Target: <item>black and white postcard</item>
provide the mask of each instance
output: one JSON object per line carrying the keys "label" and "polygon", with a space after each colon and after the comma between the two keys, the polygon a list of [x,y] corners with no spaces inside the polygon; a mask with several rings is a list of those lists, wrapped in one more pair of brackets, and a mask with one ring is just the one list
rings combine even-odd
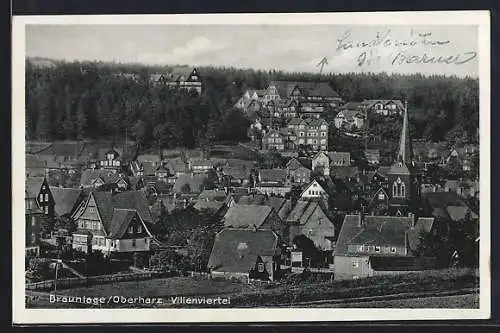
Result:
{"label": "black and white postcard", "polygon": [[13,289],[14,323],[135,323],[483,319],[490,317],[490,35],[489,12],[467,11],[459,12],[421,12],[87,16],[18,16],[13,18]]}

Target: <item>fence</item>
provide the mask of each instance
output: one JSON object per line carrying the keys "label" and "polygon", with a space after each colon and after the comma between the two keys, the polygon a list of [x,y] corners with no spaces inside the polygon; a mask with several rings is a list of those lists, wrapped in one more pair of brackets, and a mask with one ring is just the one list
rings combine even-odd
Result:
{"label": "fence", "polygon": [[[63,289],[81,286],[86,286],[98,284],[103,284],[139,280],[144,280],[162,277],[166,274],[159,272],[151,271],[153,272],[148,272],[125,274],[106,275],[100,276],[94,276],[83,278],[65,278],[57,279],[57,289]],[[25,289],[30,290],[50,290],[54,289],[54,280],[47,280],[44,281],[26,284]]]}

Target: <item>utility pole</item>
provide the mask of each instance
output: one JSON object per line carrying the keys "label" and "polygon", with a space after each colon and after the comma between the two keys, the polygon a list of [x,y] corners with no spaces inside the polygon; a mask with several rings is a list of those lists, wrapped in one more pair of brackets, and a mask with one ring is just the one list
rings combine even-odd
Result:
{"label": "utility pole", "polygon": [[54,295],[56,298],[57,289],[57,285],[58,269],[60,263],[61,265],[62,261],[61,259],[56,259],[58,260],[55,260],[55,271],[54,288]]}

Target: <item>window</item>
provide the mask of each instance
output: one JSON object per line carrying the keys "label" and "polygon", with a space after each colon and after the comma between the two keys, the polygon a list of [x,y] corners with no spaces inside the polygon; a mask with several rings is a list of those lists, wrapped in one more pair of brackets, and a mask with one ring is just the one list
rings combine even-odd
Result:
{"label": "window", "polygon": [[378,199],[381,200],[382,200],[386,197],[385,196],[381,191],[378,195]]}
{"label": "window", "polygon": [[142,227],[140,224],[137,228],[137,233],[141,233],[142,231]]}
{"label": "window", "polygon": [[48,214],[48,206],[45,206],[44,208],[45,214]]}
{"label": "window", "polygon": [[356,261],[352,261],[352,267],[354,268],[358,268],[359,266],[359,265],[358,261],[354,260]]}
{"label": "window", "polygon": [[36,220],[35,216],[32,216],[31,220],[31,224],[33,228],[36,224]]}
{"label": "window", "polygon": [[40,194],[39,197],[39,201],[42,202],[43,202],[43,194]]}
{"label": "window", "polygon": [[391,253],[396,253],[396,248],[395,247],[391,247]]}
{"label": "window", "polygon": [[36,235],[37,234],[33,233],[31,235],[31,241],[32,243],[36,243]]}
{"label": "window", "polygon": [[258,263],[258,272],[263,273],[264,271],[264,263]]}
{"label": "window", "polygon": [[364,246],[359,246],[359,251],[362,252],[364,251]]}
{"label": "window", "polygon": [[133,232],[133,226],[129,226],[128,231],[129,234],[132,234]]}
{"label": "window", "polygon": [[134,239],[132,239],[132,246],[135,247],[136,245],[136,240]]}
{"label": "window", "polygon": [[379,253],[380,251],[380,246],[375,246],[375,252]]}

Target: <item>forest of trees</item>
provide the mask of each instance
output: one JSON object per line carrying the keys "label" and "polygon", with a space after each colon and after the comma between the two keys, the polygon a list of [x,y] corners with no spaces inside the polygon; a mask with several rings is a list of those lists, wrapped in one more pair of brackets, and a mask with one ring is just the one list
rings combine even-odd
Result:
{"label": "forest of trees", "polygon": [[[232,107],[247,88],[264,89],[271,80],[285,80],[302,81],[327,80],[345,101],[359,101],[376,98],[409,100],[413,137],[431,141],[454,140],[476,142],[479,119],[479,85],[477,79],[439,76],[370,74],[329,74],[291,73],[207,67],[198,68],[203,82],[203,92],[201,96],[191,93],[174,91],[165,86],[148,82],[149,72],[168,71],[168,67],[149,67],[137,65],[109,64],[98,62],[57,62],[55,67],[39,67],[26,60],[26,130],[28,140],[46,140],[114,139],[121,142],[127,133],[141,147],[194,147],[217,141],[245,141],[249,122],[243,113]],[[137,73],[140,79],[135,80],[118,77],[118,73]]]}

